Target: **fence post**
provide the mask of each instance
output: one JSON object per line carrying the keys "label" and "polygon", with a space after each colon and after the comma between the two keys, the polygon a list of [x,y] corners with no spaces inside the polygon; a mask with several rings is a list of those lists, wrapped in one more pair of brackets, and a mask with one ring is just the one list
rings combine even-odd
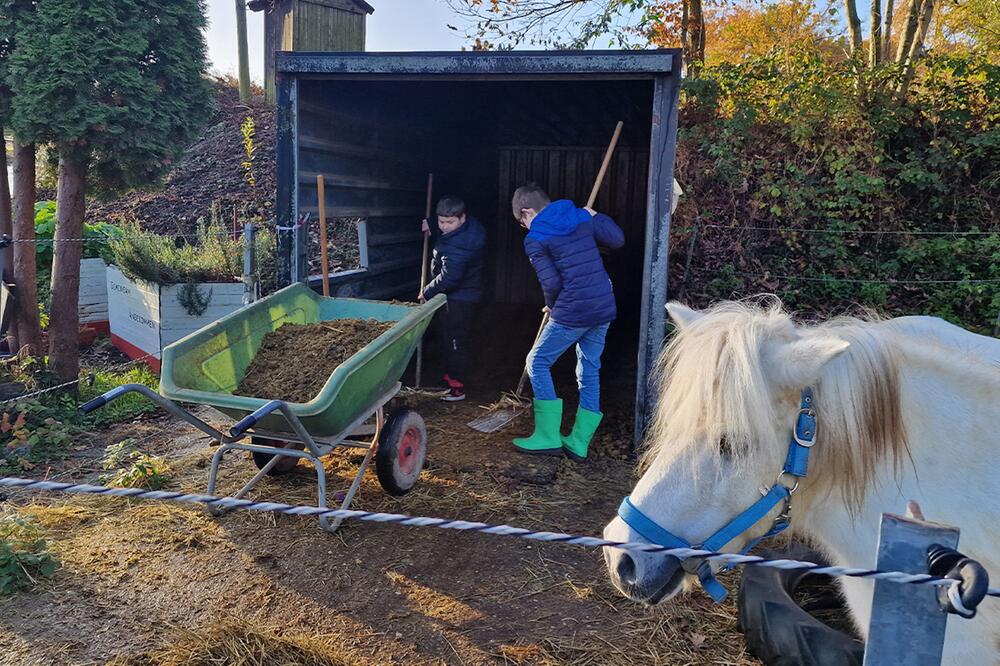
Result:
{"label": "fence post", "polygon": [[243,297],[243,304],[247,305],[255,301],[258,298],[256,276],[257,272],[255,248],[255,229],[253,223],[245,223],[243,232],[244,242],[243,275],[244,292]]}
{"label": "fence post", "polygon": [[[864,658],[864,666],[940,666],[941,662],[948,614],[940,608],[934,587],[901,584],[885,581],[877,581],[874,586],[871,620]],[[928,549],[933,543],[957,549],[959,537],[959,528],[925,521],[922,517],[912,518],[883,513],[878,550],[877,569],[914,573],[928,573]]]}

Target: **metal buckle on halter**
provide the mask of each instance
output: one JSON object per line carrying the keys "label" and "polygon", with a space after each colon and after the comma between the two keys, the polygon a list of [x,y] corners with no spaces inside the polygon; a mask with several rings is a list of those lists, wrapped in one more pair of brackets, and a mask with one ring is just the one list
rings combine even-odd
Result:
{"label": "metal buckle on halter", "polygon": [[[793,427],[792,434],[794,441],[800,446],[806,448],[810,448],[814,445],[816,432],[806,433],[812,436],[806,440],[799,438],[797,430],[797,422],[795,427]],[[814,410],[810,408],[799,409],[798,416],[800,416],[804,414],[814,418],[816,414]]]}
{"label": "metal buckle on halter", "polygon": [[[781,485],[787,489],[790,495],[796,492],[799,486],[799,478],[786,471],[782,470],[776,478],[775,485]],[[793,486],[788,486],[782,483],[782,478],[787,475],[792,476],[795,480]],[[766,496],[772,489],[765,487],[761,487],[759,490],[761,496]]]}

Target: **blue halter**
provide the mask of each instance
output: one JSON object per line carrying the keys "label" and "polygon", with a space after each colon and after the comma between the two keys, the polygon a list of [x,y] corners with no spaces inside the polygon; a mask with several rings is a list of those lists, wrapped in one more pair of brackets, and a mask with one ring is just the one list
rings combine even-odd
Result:
{"label": "blue halter", "polygon": [[[790,525],[791,496],[798,489],[798,479],[806,477],[810,450],[815,441],[816,427],[816,416],[813,406],[812,389],[806,388],[801,393],[800,409],[783,468],[770,490],[761,490],[762,497],[702,543],[694,545],[663,528],[634,505],[626,495],[618,510],[618,516],[644,539],[652,543],[670,548],[692,548],[717,552],[735,538],[748,530],[779,504],[784,504],[783,510],[766,533],[752,540],[740,552],[745,554],[763,539],[777,535]],[[726,597],[726,590],[715,577],[708,561],[691,558],[682,562],[685,570],[696,575],[705,591],[718,603]],[[790,487],[782,483],[782,477],[787,475],[795,478],[794,484]]]}

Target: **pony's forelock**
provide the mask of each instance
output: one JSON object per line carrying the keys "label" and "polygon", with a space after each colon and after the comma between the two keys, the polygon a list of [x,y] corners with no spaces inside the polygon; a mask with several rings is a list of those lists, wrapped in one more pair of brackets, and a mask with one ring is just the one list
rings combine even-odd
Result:
{"label": "pony's forelock", "polygon": [[768,342],[789,342],[805,335],[831,335],[851,344],[846,352],[826,365],[813,387],[817,406],[818,432],[809,481],[812,491],[840,493],[848,507],[855,511],[876,482],[875,475],[882,461],[891,458],[898,467],[909,453],[900,408],[900,390],[896,358],[876,322],[878,317],[867,312],[863,318],[841,318],[813,326],[797,326],[774,296],[750,300],[723,302],[701,312],[701,316],[679,328],[661,354],[654,379],[661,396],[639,467],[643,472],[663,456],[672,460],[694,457],[692,447],[707,445],[716,465],[722,464],[721,438],[726,439],[728,469],[736,474],[772,473],[758,466],[781,464],[788,441],[785,434],[775,440],[775,428],[790,427],[794,421],[799,391],[775,389],[767,379],[763,348]]}

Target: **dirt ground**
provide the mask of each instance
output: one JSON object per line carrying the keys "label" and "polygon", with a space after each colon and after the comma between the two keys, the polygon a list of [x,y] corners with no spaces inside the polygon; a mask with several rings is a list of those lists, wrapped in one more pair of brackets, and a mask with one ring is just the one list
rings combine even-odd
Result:
{"label": "dirt ground", "polygon": [[335,369],[347,359],[392,327],[395,322],[355,319],[339,319],[334,321],[306,324],[286,324],[265,336],[235,393],[241,395],[303,403],[315,398]]}
{"label": "dirt ground", "polygon": [[[211,519],[200,507],[154,502],[17,493],[2,506],[29,514],[42,524],[63,568],[34,591],[0,599],[0,663],[5,664],[250,664],[753,664],[736,629],[733,602],[716,606],[699,593],[663,608],[647,609],[621,598],[609,584],[598,551],[438,530],[346,523],[335,536],[322,531],[315,520],[242,512]],[[382,492],[371,470],[355,502],[356,508],[449,517],[598,535],[633,482],[633,463],[599,454],[612,444],[598,439],[598,460],[585,464],[527,457],[512,451],[508,438],[524,433],[531,421],[524,417],[505,431],[487,436],[465,427],[491,395],[446,405],[425,394],[411,394],[400,400],[418,408],[428,422],[429,458],[420,482],[408,496],[395,499]],[[103,446],[128,436],[137,438],[143,451],[169,459],[175,488],[203,493],[212,449],[201,434],[167,417],[124,425],[94,436],[87,446],[44,473],[54,480],[93,481],[99,472]],[[295,503],[314,503],[313,475],[301,465],[291,475],[265,480],[251,496]],[[347,488],[361,455],[336,450],[328,459],[332,495]],[[233,492],[257,470],[247,458],[233,453],[222,463],[221,492]],[[735,574],[724,579],[732,589]]]}

